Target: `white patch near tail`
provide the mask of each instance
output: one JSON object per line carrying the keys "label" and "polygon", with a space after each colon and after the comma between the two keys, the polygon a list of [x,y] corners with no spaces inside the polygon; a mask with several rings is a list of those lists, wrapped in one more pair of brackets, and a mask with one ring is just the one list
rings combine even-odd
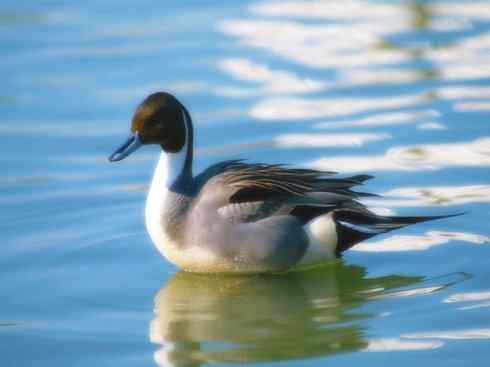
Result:
{"label": "white patch near tail", "polygon": [[335,251],[338,241],[336,226],[335,222],[333,218],[333,213],[329,213],[318,217],[307,223],[304,227],[309,239],[309,244],[305,254],[297,266],[305,266],[317,264],[335,258]]}

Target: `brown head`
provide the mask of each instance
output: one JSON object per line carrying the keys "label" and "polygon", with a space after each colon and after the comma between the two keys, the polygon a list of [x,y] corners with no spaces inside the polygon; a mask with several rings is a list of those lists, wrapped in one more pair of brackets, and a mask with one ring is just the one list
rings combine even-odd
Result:
{"label": "brown head", "polygon": [[166,153],[175,153],[179,152],[187,146],[192,150],[192,125],[190,115],[184,106],[171,94],[164,92],[157,92],[148,96],[137,108],[133,116],[131,126],[131,135],[127,141],[109,157],[109,161],[118,161],[123,159],[129,155],[141,146],[147,144],[159,144]]}

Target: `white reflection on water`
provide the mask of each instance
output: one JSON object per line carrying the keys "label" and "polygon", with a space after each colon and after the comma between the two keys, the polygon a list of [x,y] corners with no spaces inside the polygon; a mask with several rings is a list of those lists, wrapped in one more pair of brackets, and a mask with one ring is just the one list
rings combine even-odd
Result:
{"label": "white reflection on water", "polygon": [[417,125],[417,129],[422,130],[445,130],[446,128],[443,124],[435,122],[427,122],[429,123],[424,123]]}
{"label": "white reflection on water", "polygon": [[392,170],[396,171],[401,170],[433,170],[447,167],[462,166],[486,166],[490,165],[490,137],[487,137],[468,142],[454,143],[429,144],[390,148],[384,155],[372,156],[347,156],[327,158],[321,158],[310,163],[309,165],[314,168],[324,170],[330,170],[334,167],[343,172],[360,171]]}
{"label": "white reflection on water", "polygon": [[461,86],[445,87],[441,87],[437,92],[438,97],[449,99],[454,100],[452,99],[458,100],[472,98],[483,98],[490,99],[490,87],[482,86]]}
{"label": "white reflection on water", "polygon": [[312,118],[327,117],[334,117],[374,111],[381,109],[391,109],[414,106],[424,101],[425,97],[423,94],[410,94],[389,98],[339,98],[317,99],[306,99],[287,97],[265,98],[258,103],[250,110],[249,114],[253,117],[260,120],[300,120]]}
{"label": "white reflection on water", "polygon": [[375,201],[377,205],[398,206],[416,206],[439,205],[456,205],[475,202],[490,202],[490,185],[469,185],[465,186],[451,186],[429,187],[404,187],[391,190],[381,195],[388,198]]}
{"label": "white reflection on water", "polygon": [[451,273],[424,279],[422,282],[418,283],[415,287],[411,286],[398,290],[384,291],[380,293],[371,295],[371,299],[391,299],[405,297],[422,296],[432,294],[448,287],[469,279],[472,276],[468,273],[459,272],[455,273]]}
{"label": "white reflection on water", "polygon": [[403,111],[397,112],[390,112],[370,115],[370,116],[362,118],[343,121],[321,122],[314,125],[314,128],[319,129],[335,129],[349,127],[370,127],[390,125],[409,124],[425,119],[435,118],[440,116],[439,112],[430,108],[429,110],[413,111],[407,112]]}
{"label": "white reflection on water", "polygon": [[[259,83],[261,93],[272,93],[276,94],[295,93],[302,93],[322,90],[326,87],[326,83],[307,78],[301,78],[291,72],[280,70],[273,70],[269,67],[265,65],[255,63],[248,59],[232,58],[234,59],[225,59],[219,62],[219,66],[221,70],[228,73],[236,79],[249,82]],[[232,97],[236,96],[236,92],[231,94],[229,89],[222,89],[217,92]]]}
{"label": "white reflection on water", "polygon": [[405,290],[393,292],[388,293],[374,298],[392,298],[409,297],[425,295],[431,294],[445,288],[445,285],[435,285],[437,286],[423,287],[419,287],[412,289]]}
{"label": "white reflection on water", "polygon": [[458,330],[436,331],[414,333],[402,335],[402,338],[431,339],[447,339],[451,340],[472,339],[490,339],[490,329],[482,328],[480,329],[468,329]]}
{"label": "white reflection on water", "polygon": [[481,328],[483,329],[468,329],[460,330],[434,331],[405,334],[401,335],[400,338],[388,338],[372,339],[368,341],[368,346],[363,350],[369,352],[381,352],[394,351],[435,349],[441,347],[445,344],[442,340],[463,340],[486,339],[490,339],[490,329]]}
{"label": "white reflection on water", "polygon": [[406,334],[401,335],[400,338],[388,338],[372,339],[368,342],[368,346],[363,350],[369,352],[383,352],[392,351],[415,350],[433,349],[441,347],[445,344],[442,340],[463,340],[486,339],[490,339],[490,329],[480,328],[482,329],[468,329],[458,330],[436,331],[423,332]]}
{"label": "white reflection on water", "polygon": [[329,134],[305,133],[299,134],[286,134],[280,135],[273,139],[278,147],[285,148],[312,147],[339,147],[337,146],[358,147],[364,145],[365,143],[383,140],[391,138],[390,134],[382,133],[375,133]]}
{"label": "white reflection on water", "polygon": [[257,149],[267,147],[273,147],[281,149],[298,148],[350,147],[359,147],[371,142],[379,141],[391,138],[391,135],[383,133],[349,133],[327,134],[310,134],[306,133],[300,134],[281,134],[275,137],[251,140],[241,143],[221,144],[218,146],[214,146],[196,149],[196,155],[201,156],[205,155],[232,154],[238,151],[242,152],[249,149]]}
{"label": "white reflection on water", "polygon": [[390,50],[380,53],[372,49],[379,43],[379,38],[375,32],[393,31],[392,27],[383,22],[375,23],[364,23],[332,24],[328,25],[308,24],[293,21],[277,20],[230,20],[222,22],[218,25],[219,29],[226,34],[237,37],[244,45],[263,49],[303,65],[316,68],[333,67],[340,65],[351,67],[363,65],[385,64],[402,61],[407,59],[406,53],[396,50]]}
{"label": "white reflection on water", "polygon": [[[341,84],[385,82],[407,82],[419,79],[420,75],[416,69],[386,70],[375,66],[398,63],[409,60],[413,56],[410,49],[405,50],[394,47],[387,47],[384,40],[386,36],[409,31],[420,14],[408,12],[405,4],[369,3],[370,11],[366,12],[365,3],[361,1],[344,1],[341,6],[336,6],[328,1],[265,1],[252,7],[251,11],[262,19],[230,20],[219,23],[219,30],[238,39],[245,45],[266,50],[280,56],[306,66],[321,68],[337,68],[337,81]],[[488,58],[488,48],[490,37],[487,33],[463,38],[458,42],[434,48],[428,45],[414,44],[417,49],[423,49],[425,57],[435,63],[435,67],[442,76],[449,79],[459,79],[489,76],[489,62],[482,62],[482,57]],[[441,2],[436,5],[426,5],[431,18],[423,21],[425,27],[441,32],[451,32],[457,30],[471,29],[473,22],[489,18],[489,7],[487,3],[463,3]],[[295,18],[320,19],[329,21],[326,23],[306,23],[290,20]]]}
{"label": "white reflection on water", "polygon": [[[461,39],[457,42],[445,47],[435,49],[431,48],[424,49],[424,56],[432,62],[433,62],[441,77],[447,80],[459,80],[468,79],[487,78],[490,73],[490,33],[481,33],[474,36]],[[465,4],[460,7],[465,8]]]}
{"label": "white reflection on water", "polygon": [[417,251],[426,250],[432,247],[446,244],[452,241],[461,241],[480,245],[489,241],[490,239],[485,236],[476,234],[459,232],[437,231],[429,231],[422,235],[396,235],[382,240],[365,242],[358,244],[352,248],[353,251],[374,252],[389,252],[412,251]]}
{"label": "white reflection on water", "polygon": [[437,349],[445,344],[441,341],[435,341],[403,340],[399,338],[382,338],[378,339],[373,339],[369,340],[368,345],[363,351],[370,352],[381,352],[396,351],[417,350]]}
{"label": "white reflection on water", "polygon": [[483,302],[472,305],[459,307],[458,310],[469,310],[481,308],[486,308],[490,307],[490,302]]}
{"label": "white reflection on water", "polygon": [[[261,2],[251,8],[253,12],[264,16],[275,16],[319,18],[334,20],[347,20],[366,16],[366,10],[365,3],[357,0],[343,0],[341,7],[326,0],[300,1],[276,1]],[[369,3],[370,19],[379,20],[384,25],[389,24],[395,26],[400,26],[400,19],[404,19],[405,15],[397,4],[389,4]]]}
{"label": "white reflection on water", "polygon": [[434,11],[444,16],[457,19],[465,18],[469,18],[473,20],[478,20],[482,21],[486,20],[490,20],[490,8],[487,1],[482,1],[460,2],[446,1],[436,2],[435,5]]}
{"label": "white reflection on water", "polygon": [[[391,37],[412,32],[413,27],[435,31],[441,34],[472,29],[473,23],[490,19],[490,8],[486,2],[457,3],[445,1],[421,5],[402,3],[369,3],[370,12],[366,12],[365,2],[353,0],[343,1],[341,7],[323,0],[309,1],[264,1],[252,6],[250,10],[255,17],[233,19],[219,22],[217,26],[220,31],[235,38],[243,45],[259,49],[310,68],[330,69],[334,71],[325,81],[302,78],[283,70],[276,70],[248,61],[225,66],[220,62],[221,68],[239,79],[263,83],[260,93],[302,93],[319,90],[396,83],[410,84],[419,80],[436,79],[455,81],[488,77],[490,73],[490,33],[452,35],[452,42],[431,43],[412,40],[393,42]],[[424,98],[404,99],[382,98],[392,103],[380,106],[376,100],[357,99],[353,100],[297,98],[265,98],[250,109],[249,116],[261,120],[300,120],[322,117],[332,117],[371,111],[378,108],[404,108],[423,102]],[[465,93],[464,98],[478,98],[478,101],[458,101],[453,108],[459,111],[489,111],[488,87],[448,86],[440,87],[433,96],[451,99],[458,93]],[[368,126],[409,123],[413,120],[394,117],[390,122],[382,119],[378,122],[368,116],[365,120],[316,125],[322,128],[357,126]],[[254,90],[228,87],[220,89],[222,94],[232,97],[254,96]],[[416,127],[421,130],[443,130],[446,126],[436,121],[425,121]],[[400,169],[399,165],[387,165],[379,156],[371,160],[373,169]],[[405,67],[415,60],[422,60],[430,64],[430,69],[413,65]],[[277,82],[276,86],[272,81],[274,75]]]}
{"label": "white reflection on water", "polygon": [[488,102],[458,102],[454,104],[454,109],[458,111],[490,111],[490,101]]}
{"label": "white reflection on water", "polygon": [[476,302],[469,305],[465,305],[458,308],[458,310],[471,310],[481,308],[486,308],[490,307],[490,291],[481,291],[479,292],[470,292],[456,293],[451,295],[443,300],[443,303],[459,303],[464,302],[462,303]]}
{"label": "white reflection on water", "polygon": [[[408,55],[398,50],[390,49],[380,53],[376,49],[383,35],[408,29],[409,24],[405,10],[401,6],[394,5],[370,3],[370,11],[366,12],[364,3],[360,1],[350,1],[342,2],[342,6],[337,7],[326,1],[290,1],[284,2],[270,1],[260,3],[251,8],[254,13],[266,19],[229,20],[219,24],[220,30],[227,34],[235,36],[246,45],[263,49],[285,58],[310,67],[335,67],[341,65],[345,67],[368,66],[392,63],[405,60]],[[311,18],[328,18],[332,23],[308,23],[279,19],[292,17]]]}
{"label": "white reflection on water", "polygon": [[443,300],[444,303],[465,302],[471,301],[475,301],[490,300],[490,291],[485,291],[481,292],[473,292],[455,293]]}

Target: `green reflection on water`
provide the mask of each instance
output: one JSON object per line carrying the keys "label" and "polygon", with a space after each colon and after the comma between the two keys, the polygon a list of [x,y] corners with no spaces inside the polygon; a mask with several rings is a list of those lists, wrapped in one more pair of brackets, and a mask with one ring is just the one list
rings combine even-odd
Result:
{"label": "green reflection on water", "polygon": [[414,29],[418,30],[427,28],[430,24],[431,20],[433,16],[432,11],[428,4],[424,1],[418,0],[413,0],[407,4],[411,15],[411,22]]}
{"label": "green reflection on water", "polygon": [[[406,52],[413,61],[424,62],[423,66],[416,69],[417,73],[417,79],[422,80],[437,80],[441,78],[441,73],[439,69],[427,60],[426,55],[428,50],[427,46],[407,45],[397,43],[387,39],[383,39],[373,47],[380,52],[397,50]],[[428,5],[426,1],[422,0],[411,0],[405,4],[408,17],[409,17],[411,26],[414,31],[428,30],[433,20],[437,15],[432,7]],[[436,43],[432,41],[430,45],[430,49],[443,49],[452,45]],[[436,94],[428,97],[437,97]]]}
{"label": "green reflection on water", "polygon": [[260,362],[326,356],[331,354],[358,350],[366,347],[361,320],[374,316],[357,309],[373,298],[389,290],[418,282],[420,277],[389,276],[367,279],[365,269],[357,266],[346,266],[341,261],[318,269],[281,275],[237,276],[208,276],[181,272],[174,275],[155,297],[155,319],[151,322],[150,335],[152,342],[161,344],[162,348],[155,353],[155,359],[160,365],[198,366],[203,363],[234,362]]}

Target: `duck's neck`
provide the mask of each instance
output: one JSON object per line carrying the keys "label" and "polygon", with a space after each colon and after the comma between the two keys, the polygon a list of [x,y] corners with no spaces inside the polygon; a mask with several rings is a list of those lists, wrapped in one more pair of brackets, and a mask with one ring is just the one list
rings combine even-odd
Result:
{"label": "duck's neck", "polygon": [[167,153],[162,151],[159,161],[156,174],[158,174],[163,181],[165,188],[169,189],[173,188],[178,187],[192,180],[192,171],[186,167],[187,153],[186,151],[175,153]]}
{"label": "duck's neck", "polygon": [[175,153],[166,152],[162,150],[158,166],[159,170],[158,174],[162,174],[165,186],[168,189],[173,189],[178,191],[187,188],[192,181],[193,142],[193,129],[190,116],[186,109],[183,106],[183,115],[186,131],[186,136],[185,143],[181,150]]}

